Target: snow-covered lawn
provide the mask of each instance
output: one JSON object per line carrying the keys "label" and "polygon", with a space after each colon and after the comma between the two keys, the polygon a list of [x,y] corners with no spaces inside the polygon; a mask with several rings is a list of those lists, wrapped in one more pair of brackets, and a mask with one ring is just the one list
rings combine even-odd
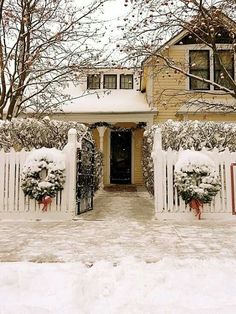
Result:
{"label": "snow-covered lawn", "polygon": [[29,263],[0,263],[0,314],[114,314],[150,314],[173,313],[188,314],[195,313],[208,314],[235,313],[236,305],[236,261],[211,259],[206,260],[188,259],[183,260],[175,259],[163,259],[154,263],[147,263],[130,258],[126,258],[117,264],[101,261],[94,264],[72,263],[41,264]]}

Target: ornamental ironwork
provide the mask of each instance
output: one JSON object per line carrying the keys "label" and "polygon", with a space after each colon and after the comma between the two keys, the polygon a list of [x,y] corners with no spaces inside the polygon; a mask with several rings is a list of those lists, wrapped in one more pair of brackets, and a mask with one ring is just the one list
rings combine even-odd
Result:
{"label": "ornamental ironwork", "polygon": [[94,164],[95,148],[93,142],[85,138],[83,138],[81,147],[77,149],[77,184],[76,191],[77,211],[77,215],[93,209],[94,182]]}

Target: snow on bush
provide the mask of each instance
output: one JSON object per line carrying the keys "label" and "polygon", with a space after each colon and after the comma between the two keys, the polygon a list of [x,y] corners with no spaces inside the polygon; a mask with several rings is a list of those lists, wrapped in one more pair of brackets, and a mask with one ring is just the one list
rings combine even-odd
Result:
{"label": "snow on bush", "polygon": [[[41,120],[32,119],[28,118],[29,119],[14,119],[11,121],[3,121],[0,125],[0,147],[7,151],[12,147],[19,152],[23,148],[28,151],[37,148],[46,147],[50,148],[54,147],[58,149],[62,149],[66,145],[68,137],[68,132],[71,127],[77,129],[78,139],[83,136],[86,131],[86,126],[77,122],[68,122],[53,120],[48,119],[50,118],[45,118]],[[87,132],[86,137],[91,140],[91,132]]]}
{"label": "snow on bush", "polygon": [[156,128],[161,128],[162,132],[162,148],[166,151],[169,147],[174,150],[178,150],[182,147],[184,150],[193,148],[198,151],[205,147],[206,149],[211,150],[216,147],[222,152],[227,146],[230,151],[236,151],[236,123],[217,122],[189,121],[181,121],[181,122],[169,120],[164,123],[154,125],[149,129],[144,132],[143,151],[143,172],[145,184],[149,192],[152,194],[154,193],[153,186],[153,163],[151,155],[153,144],[153,135]]}
{"label": "snow on bush", "polygon": [[175,184],[177,188],[178,192],[187,205],[193,200],[197,200],[203,203],[210,203],[219,190],[220,186],[219,178],[216,172],[216,167],[213,161],[207,156],[200,152],[187,150],[179,153],[179,159],[175,166]]}
{"label": "snow on bush", "polygon": [[[34,148],[40,148],[44,147],[51,148],[63,149],[67,142],[68,138],[68,132],[70,128],[74,128],[77,130],[78,140],[83,136],[89,140],[92,140],[92,135],[90,131],[88,131],[86,126],[78,122],[70,121],[67,122],[63,121],[51,120],[47,118],[40,120],[30,118],[24,119],[18,119],[18,118],[11,121],[0,121],[0,148],[8,152],[12,146],[17,151],[24,149],[28,151],[32,150]],[[95,154],[95,191],[97,190],[101,182],[102,164],[102,158],[101,153],[96,151]]]}

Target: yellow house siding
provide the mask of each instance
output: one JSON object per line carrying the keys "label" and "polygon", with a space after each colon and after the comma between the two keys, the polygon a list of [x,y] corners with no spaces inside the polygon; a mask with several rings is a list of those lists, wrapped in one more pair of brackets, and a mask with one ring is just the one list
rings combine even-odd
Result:
{"label": "yellow house siding", "polygon": [[[208,113],[204,114],[194,113],[190,113],[186,115],[178,114],[178,110],[187,102],[193,100],[204,100],[217,102],[226,102],[232,100],[231,96],[224,95],[219,91],[212,91],[209,93],[199,93],[194,91],[188,90],[188,79],[186,76],[171,69],[166,66],[163,60],[153,58],[152,62],[148,62],[147,68],[152,67],[153,69],[153,105],[158,109],[158,114],[154,119],[155,122],[163,122],[169,119],[177,120],[188,119],[192,119],[220,121],[235,121],[235,115],[228,114]],[[179,65],[186,70],[188,70],[188,49],[185,45],[181,46],[172,46],[164,52],[165,54],[175,62],[175,64]],[[152,79],[147,75],[149,71],[145,70],[146,65],[144,63],[144,72],[146,76],[144,80],[148,81]],[[147,88],[147,99],[152,96],[149,95],[151,91]],[[148,85],[147,81],[146,85]]]}
{"label": "yellow house siding", "polygon": [[199,120],[208,121],[225,122],[223,121],[232,122],[236,122],[236,114],[232,115],[226,114],[199,114],[195,113],[197,114],[188,114],[185,118],[185,119],[190,120]]}
{"label": "yellow house siding", "polygon": [[100,147],[100,143],[99,134],[97,130],[98,129],[93,129],[92,131],[92,135],[95,142],[96,148],[99,149]]}
{"label": "yellow house siding", "polygon": [[133,137],[133,142],[134,140],[133,146],[134,152],[133,150],[134,158],[134,170],[133,168],[134,174],[134,184],[138,185],[142,185],[143,184],[143,180],[142,161],[142,150],[143,134],[143,130],[140,129],[135,131]]}

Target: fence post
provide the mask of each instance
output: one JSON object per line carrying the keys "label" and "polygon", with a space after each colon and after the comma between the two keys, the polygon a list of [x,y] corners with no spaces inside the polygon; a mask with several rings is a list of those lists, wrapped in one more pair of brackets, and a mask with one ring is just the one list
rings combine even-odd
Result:
{"label": "fence post", "polygon": [[65,179],[68,180],[68,189],[66,197],[68,198],[68,203],[67,201],[68,207],[68,209],[72,214],[74,217],[76,213],[76,163],[77,143],[77,133],[76,129],[71,128],[68,132],[68,142],[65,147],[64,150],[66,152],[67,160],[67,167],[69,167],[68,178]]}
{"label": "fence post", "polygon": [[162,142],[162,138],[161,129],[157,128],[154,133],[153,149],[152,156],[154,164],[154,190],[155,210],[155,217],[158,218],[156,214],[162,212],[163,208],[163,183],[164,185],[163,178],[163,159]]}

